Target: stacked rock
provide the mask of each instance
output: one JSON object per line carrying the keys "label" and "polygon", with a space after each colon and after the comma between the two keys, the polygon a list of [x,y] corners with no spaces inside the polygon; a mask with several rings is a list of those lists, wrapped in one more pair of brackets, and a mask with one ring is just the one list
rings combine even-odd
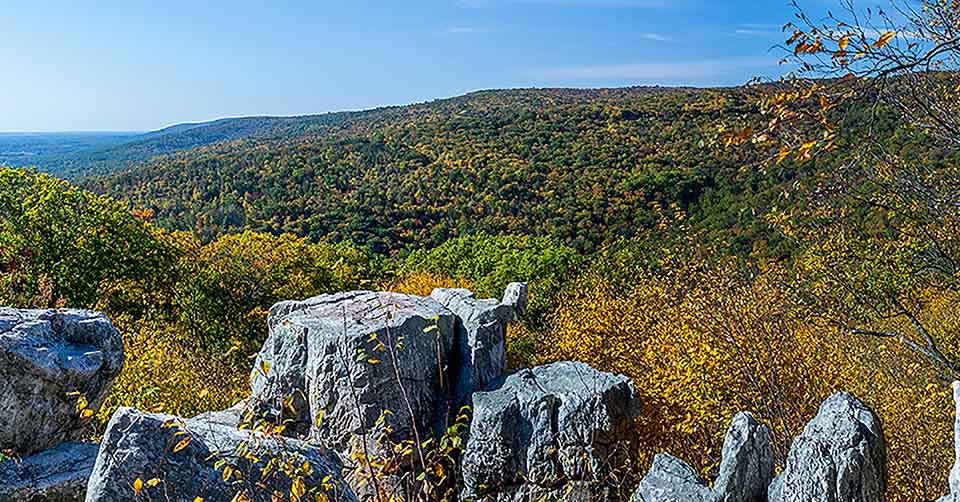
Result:
{"label": "stacked rock", "polygon": [[[641,408],[633,383],[623,376],[600,372],[583,363],[562,362],[506,373],[506,327],[522,315],[527,299],[526,284],[509,285],[502,300],[477,299],[468,289],[437,289],[428,297],[365,291],[342,293],[276,304],[269,313],[269,333],[252,371],[251,397],[229,409],[188,419],[121,408],[110,420],[101,446],[80,442],[94,410],[100,408],[123,364],[122,337],[104,315],[84,310],[0,310],[0,450],[11,451],[17,460],[0,461],[0,502],[130,502],[148,500],[225,502],[239,500],[316,498],[348,502],[400,492],[417,471],[416,445],[436,444],[463,406],[473,407],[459,468],[462,479],[459,500],[624,500],[632,493],[634,502],[881,502],[885,491],[885,444],[878,417],[864,403],[844,392],[830,397],[793,443],[784,469],[776,478],[769,430],[747,412],[735,416],[725,438],[718,478],[709,484],[681,459],[660,453],[636,490],[627,473],[636,460],[634,420]],[[948,501],[958,500],[955,466]],[[392,467],[375,480],[371,465]]]}
{"label": "stacked rock", "polygon": [[[582,363],[557,363],[505,375],[507,325],[522,316],[527,302],[526,284],[509,284],[502,300],[480,299],[464,289],[437,289],[428,297],[369,291],[346,292],[275,304],[269,312],[267,337],[251,372],[251,397],[231,408],[186,420],[123,409],[111,420],[89,486],[88,502],[134,500],[133,483],[155,480],[138,488],[144,492],[162,494],[165,500],[234,500],[240,486],[223,482],[222,468],[225,462],[249,476],[265,467],[231,453],[255,441],[259,446],[257,461],[276,456],[277,451],[292,452],[331,482],[340,499],[374,499],[385,493],[397,493],[419,460],[411,447],[397,460],[398,446],[437,441],[464,406],[474,405],[474,412],[461,466],[466,485],[460,499],[528,500],[532,495],[582,495],[606,498],[614,492],[611,472],[630,464],[634,450],[622,439],[629,436],[638,410],[637,394],[628,378],[599,372]],[[392,460],[399,471],[372,474],[370,464]],[[278,480],[271,489],[283,494],[293,490],[292,483]],[[277,431],[258,439],[249,429]],[[211,458],[220,466],[218,472],[209,468]],[[338,457],[350,466],[342,471]]]}

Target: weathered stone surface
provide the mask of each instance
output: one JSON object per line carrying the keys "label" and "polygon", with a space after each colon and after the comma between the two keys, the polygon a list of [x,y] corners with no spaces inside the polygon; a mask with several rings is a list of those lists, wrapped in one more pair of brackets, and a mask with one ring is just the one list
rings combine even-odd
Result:
{"label": "weathered stone surface", "polygon": [[[283,469],[263,470],[271,459],[276,459],[275,468],[289,463],[296,476],[303,476],[305,491],[322,486],[324,477],[330,476],[328,494],[331,500],[350,502],[357,499],[340,477],[341,463],[323,449],[294,439],[262,435],[225,426],[194,420],[185,421],[168,415],[150,414],[127,408],[120,408],[110,421],[87,488],[86,502],[118,502],[150,500],[161,500],[173,502],[194,502],[198,496],[206,502],[232,502],[240,491],[252,490],[247,480],[263,481],[266,486],[248,493],[249,500],[269,500],[274,490],[289,494],[294,481]],[[134,488],[138,477],[142,483],[139,498]],[[225,465],[231,468],[231,476],[224,476]],[[190,442],[182,448],[177,447],[188,438]]]}
{"label": "weathered stone surface", "polygon": [[506,333],[508,323],[519,319],[526,307],[527,295],[527,285],[523,283],[511,283],[507,288],[503,300],[487,299],[476,299],[473,292],[465,289],[435,289],[430,296],[457,316],[457,348],[459,352],[455,397],[458,404],[469,404],[473,392],[484,389],[491,381],[502,376],[506,368]]}
{"label": "weathered stone surface", "polygon": [[12,449],[23,456],[50,448],[63,442],[78,439],[82,434],[82,423],[76,408],[78,398],[67,394],[78,392],[88,400],[88,407],[98,410],[123,364],[123,343],[120,335],[104,314],[80,310],[23,310],[0,308],[0,449]]}
{"label": "weathered stone surface", "polygon": [[[446,417],[452,382],[449,360],[455,337],[455,316],[433,299],[393,293],[360,292],[318,296],[302,302],[281,302],[272,308],[268,319],[269,335],[258,357],[252,378],[253,393],[245,410],[257,419],[290,420],[287,431],[298,437],[309,436],[341,452],[357,446],[351,442],[365,436],[369,450],[376,454],[379,447],[374,440],[386,426],[393,432],[389,436],[396,441],[413,438],[412,414],[422,437],[441,425]],[[378,423],[384,409],[393,412]]]}
{"label": "weathered stone surface", "polygon": [[70,442],[65,443],[37,454],[16,461],[8,460],[0,464],[0,502],[82,502],[85,496],[86,486],[94,465],[99,448],[96,444]]}
{"label": "weathered stone surface", "polygon": [[950,493],[937,501],[940,502],[960,502],[960,382],[955,381],[952,385],[956,411],[955,415],[954,430],[955,456],[955,461],[949,475],[949,483]]}
{"label": "weathered stone surface", "polygon": [[821,406],[816,416],[805,428],[802,434],[794,440],[789,453],[786,468],[769,487],[769,502],[879,502],[883,500],[886,486],[885,471],[885,442],[879,419],[865,404],[850,394],[842,392],[829,397]]}
{"label": "weathered stone surface", "polygon": [[662,453],[655,456],[651,467],[647,475],[642,479],[639,487],[632,497],[630,502],[711,502],[716,499],[713,492],[687,463],[671,455]]}
{"label": "weathered stone surface", "polygon": [[468,499],[519,500],[535,500],[543,496],[556,496],[562,498],[606,500],[613,488],[605,482],[611,468],[622,467],[633,451],[629,444],[632,421],[639,411],[639,401],[632,383],[627,377],[597,371],[583,363],[561,362],[521,371],[493,382],[488,391],[474,393],[474,415],[463,461],[464,497]]}
{"label": "weathered stone surface", "polygon": [[711,490],[689,465],[681,460],[666,454],[657,455],[648,474],[641,482],[632,499],[637,502],[765,502],[768,485],[773,478],[774,466],[769,430],[748,413],[740,413],[734,417],[724,441],[719,475]]}
{"label": "weathered stone surface", "polygon": [[239,402],[230,408],[225,410],[208,412],[195,416],[191,420],[221,425],[231,427],[238,428],[243,420],[244,411],[248,404],[246,399]]}

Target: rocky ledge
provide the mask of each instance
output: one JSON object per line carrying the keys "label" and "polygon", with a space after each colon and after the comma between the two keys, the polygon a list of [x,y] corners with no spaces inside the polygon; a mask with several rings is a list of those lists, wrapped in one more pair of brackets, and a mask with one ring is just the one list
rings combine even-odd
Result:
{"label": "rocky ledge", "polygon": [[[0,461],[0,502],[101,502],[149,500],[223,502],[267,500],[377,500],[404,495],[427,461],[438,458],[425,451],[439,444],[453,445],[458,491],[445,493],[444,500],[532,501],[537,500],[673,502],[882,502],[885,490],[885,443],[881,423],[869,406],[843,391],[829,397],[793,443],[781,472],[776,476],[769,429],[750,413],[736,414],[724,439],[719,477],[708,481],[677,456],[658,454],[647,474],[637,481],[622,473],[636,461],[634,420],[643,410],[632,381],[623,376],[601,372],[582,363],[562,362],[506,373],[506,326],[521,316],[526,307],[526,284],[510,284],[502,299],[479,299],[464,289],[437,289],[428,297],[366,291],[342,293],[276,304],[269,313],[267,338],[251,373],[251,397],[226,410],[185,418],[121,408],[111,418],[101,445],[78,442],[89,430],[91,415],[102,403],[123,364],[122,337],[103,314],[76,310],[0,310],[0,447],[15,458]],[[957,414],[958,459],[950,477],[950,493],[939,502],[960,502],[960,418]],[[960,386],[955,385],[955,399],[960,412]],[[442,469],[430,473],[446,478]]]}

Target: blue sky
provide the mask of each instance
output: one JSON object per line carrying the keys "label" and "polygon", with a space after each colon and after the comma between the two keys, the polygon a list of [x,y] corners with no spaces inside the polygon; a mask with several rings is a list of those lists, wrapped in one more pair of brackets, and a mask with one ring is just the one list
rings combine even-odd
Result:
{"label": "blue sky", "polygon": [[[777,76],[778,53],[770,48],[784,39],[779,28],[793,15],[787,0],[470,0],[325,1],[321,0],[228,1],[66,0],[8,0],[0,5],[3,40],[0,49],[0,131],[119,130],[149,130],[180,122],[206,120],[225,116],[306,114],[416,102],[488,88],[521,87],[586,87],[640,85],[737,85],[756,75]],[[810,0],[811,9],[823,9],[828,0]]]}

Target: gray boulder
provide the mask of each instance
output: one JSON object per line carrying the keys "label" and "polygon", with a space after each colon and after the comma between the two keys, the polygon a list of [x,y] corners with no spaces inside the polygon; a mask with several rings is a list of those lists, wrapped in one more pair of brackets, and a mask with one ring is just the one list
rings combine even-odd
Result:
{"label": "gray boulder", "polygon": [[18,460],[8,460],[0,463],[0,502],[83,502],[87,484],[95,462],[99,447],[95,444],[70,442],[65,443],[37,454]]}
{"label": "gray boulder", "polygon": [[[442,425],[448,412],[452,383],[450,356],[455,337],[455,316],[433,299],[400,294],[361,291],[318,296],[302,302],[282,302],[272,307],[268,318],[269,336],[258,356],[252,376],[252,395],[242,413],[256,420],[286,422],[288,434],[298,437],[310,437],[343,453],[356,448],[359,440],[374,455],[387,448],[376,439],[386,435],[394,442],[414,438],[414,422],[423,440]],[[381,419],[384,410],[391,412]]]}
{"label": "gray boulder", "polygon": [[120,334],[103,314],[80,310],[23,310],[0,308],[0,449],[11,449],[23,456],[47,449],[64,442],[79,439],[83,432],[84,421],[77,409],[78,396],[83,396],[92,410],[99,409],[123,364],[123,342]]}
{"label": "gray boulder", "polygon": [[769,430],[748,413],[740,413],[734,417],[724,441],[719,475],[712,490],[707,485],[688,464],[672,456],[664,454],[657,455],[648,474],[641,482],[631,501],[634,502],[765,502],[767,489],[774,474],[774,460],[771,447]]}
{"label": "gray boulder", "polygon": [[850,394],[842,392],[833,395],[822,404],[817,414],[791,446],[785,469],[772,483],[769,490],[769,502],[883,502],[886,487],[885,466],[885,442],[879,419],[865,404]]}
{"label": "gray boulder", "polygon": [[196,420],[184,420],[168,415],[150,414],[127,408],[120,408],[109,423],[87,487],[86,502],[132,502],[144,500],[162,500],[172,502],[193,502],[200,496],[204,502],[232,502],[241,492],[252,502],[271,501],[275,490],[288,495],[292,492],[326,493],[331,501],[353,501],[357,498],[341,479],[341,462],[320,447],[277,435],[269,436]]}
{"label": "gray boulder", "polygon": [[955,461],[949,475],[949,483],[950,493],[937,501],[940,502],[960,502],[960,382],[953,382],[952,386],[955,405],[956,409],[954,425]]}
{"label": "gray boulder", "polygon": [[506,368],[506,335],[508,323],[519,319],[525,310],[527,301],[527,285],[523,283],[512,283],[506,288],[503,301],[492,299],[476,299],[473,292],[465,289],[435,289],[430,296],[457,316],[457,349],[459,353],[459,369],[456,381],[455,399],[458,404],[469,404],[473,391],[483,390],[490,382],[503,375]]}
{"label": "gray boulder", "polygon": [[660,453],[655,456],[651,467],[647,475],[642,479],[639,487],[632,497],[630,502],[713,502],[716,498],[714,493],[699,476],[696,471],[685,462],[671,455]]}
{"label": "gray boulder", "polygon": [[633,450],[630,445],[634,417],[639,413],[639,400],[631,381],[623,376],[600,372],[583,363],[561,362],[520,371],[491,383],[490,390],[473,394],[474,416],[463,460],[464,500],[535,500],[545,497],[604,500],[615,496],[613,483],[609,483],[611,472],[632,462]]}

